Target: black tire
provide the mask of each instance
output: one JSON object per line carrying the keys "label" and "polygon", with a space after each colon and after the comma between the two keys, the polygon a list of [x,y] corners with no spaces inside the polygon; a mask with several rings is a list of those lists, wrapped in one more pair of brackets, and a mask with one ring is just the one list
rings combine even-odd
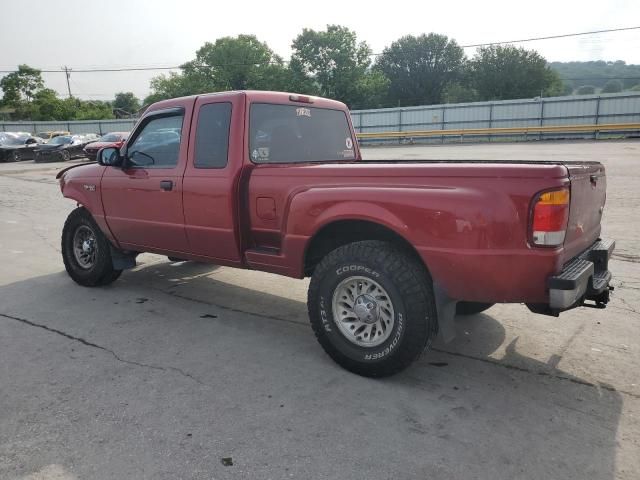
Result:
{"label": "black tire", "polygon": [[[79,207],[70,213],[64,225],[61,242],[62,254],[66,271],[73,280],[80,285],[89,287],[106,285],[116,280],[121,275],[121,270],[114,270],[109,242],[93,219],[90,213],[83,207]],[[95,250],[94,260],[88,265],[82,265],[74,253],[74,237],[81,228],[85,232],[90,231],[93,236],[92,246]]]}
{"label": "black tire", "polygon": [[[428,346],[437,329],[437,314],[430,276],[419,260],[384,241],[361,241],[342,246],[325,256],[315,269],[308,291],[308,310],[312,327],[319,342],[327,354],[340,365],[351,372],[368,377],[383,377],[392,375],[408,367]],[[394,321],[385,340],[377,346],[360,346],[341,331],[333,312],[334,292],[349,279],[356,276],[377,282],[386,292],[393,306]],[[358,300],[353,298],[353,306]]]}
{"label": "black tire", "polygon": [[67,150],[62,150],[61,155],[61,160],[67,162],[65,161],[69,161],[71,158],[70,152]]}
{"label": "black tire", "polygon": [[458,302],[456,306],[456,315],[472,315],[480,313],[492,307],[495,303],[467,302]]}
{"label": "black tire", "polygon": [[15,162],[19,162],[21,160],[21,156],[19,151],[17,150],[13,150],[11,153],[11,161]]}

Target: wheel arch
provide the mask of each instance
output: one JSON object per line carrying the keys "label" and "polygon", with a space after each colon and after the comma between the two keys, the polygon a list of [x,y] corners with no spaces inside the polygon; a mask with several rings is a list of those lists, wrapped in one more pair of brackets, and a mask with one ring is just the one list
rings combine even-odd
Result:
{"label": "wheel arch", "polygon": [[354,242],[368,240],[378,240],[390,243],[407,253],[422,265],[428,275],[430,275],[429,269],[413,245],[404,236],[391,226],[381,222],[359,217],[333,219],[319,227],[307,242],[304,252],[303,262],[304,276],[311,276],[318,263],[329,253],[339,247]]}

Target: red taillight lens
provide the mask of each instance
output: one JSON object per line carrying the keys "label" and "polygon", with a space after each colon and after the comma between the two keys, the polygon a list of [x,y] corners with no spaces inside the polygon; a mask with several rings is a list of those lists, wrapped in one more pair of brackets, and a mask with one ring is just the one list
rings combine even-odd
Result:
{"label": "red taillight lens", "polygon": [[555,246],[562,245],[564,241],[569,216],[570,192],[568,188],[561,188],[561,189],[545,192],[539,195],[534,205],[531,222],[532,222],[532,240],[534,245],[547,246]]}

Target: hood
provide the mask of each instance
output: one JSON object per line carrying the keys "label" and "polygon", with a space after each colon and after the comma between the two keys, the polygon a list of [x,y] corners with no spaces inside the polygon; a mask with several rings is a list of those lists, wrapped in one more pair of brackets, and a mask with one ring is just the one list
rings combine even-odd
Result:
{"label": "hood", "polygon": [[117,147],[121,146],[122,142],[103,142],[97,141],[99,142],[94,142],[90,143],[85,146],[86,149],[95,149],[97,150],[102,148],[113,147]]}
{"label": "hood", "polygon": [[55,178],[59,179],[68,172],[73,169],[80,173],[78,174],[74,173],[68,175],[74,177],[78,176],[87,177],[100,176],[105,167],[98,164],[94,162],[84,162],[80,163],[66,167],[58,171]]}
{"label": "hood", "polygon": [[70,166],[59,171],[56,175],[56,177],[60,182],[62,186],[70,180],[77,178],[100,178],[106,167],[93,162],[89,163],[83,163]]}
{"label": "hood", "polygon": [[59,149],[64,147],[67,145],[62,144],[58,145],[52,144],[41,144],[35,149],[38,150],[50,150]]}

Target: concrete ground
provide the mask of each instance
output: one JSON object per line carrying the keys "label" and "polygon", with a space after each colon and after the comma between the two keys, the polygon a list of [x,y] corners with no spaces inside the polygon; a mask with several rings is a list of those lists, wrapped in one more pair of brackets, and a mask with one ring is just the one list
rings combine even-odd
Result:
{"label": "concrete ground", "polygon": [[392,378],[377,381],[352,375],[334,364],[316,343],[307,320],[305,301],[307,283],[261,273],[188,263],[175,264],[155,255],[141,255],[138,267],[107,288],[87,289],[75,285],[64,272],[60,254],[60,230],[73,203],[62,198],[52,175],[62,165],[0,164],[0,478],[5,479],[423,479],[636,479],[640,477],[640,221],[640,142],[598,142],[494,144],[452,146],[371,148],[364,151],[366,158],[573,159],[602,160],[608,168],[608,198],[603,231],[619,243],[610,267],[614,273],[615,296],[607,310],[578,309],[554,318],[533,315],[520,305],[497,305],[483,314],[457,320],[458,339],[448,345],[438,344],[411,368]]}

